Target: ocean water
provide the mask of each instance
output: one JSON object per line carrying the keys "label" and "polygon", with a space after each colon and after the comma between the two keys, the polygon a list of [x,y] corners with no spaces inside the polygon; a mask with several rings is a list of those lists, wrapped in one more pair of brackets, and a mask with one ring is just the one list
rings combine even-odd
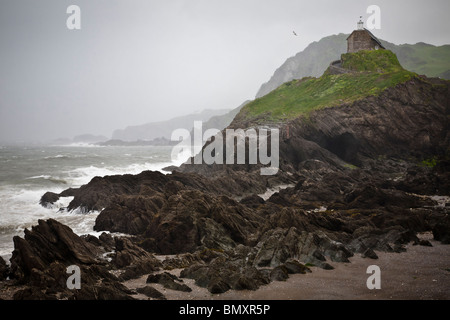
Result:
{"label": "ocean water", "polygon": [[50,208],[43,208],[39,203],[41,196],[48,191],[58,193],[70,187],[78,187],[89,182],[93,177],[127,173],[136,174],[146,170],[166,172],[161,169],[169,165],[179,165],[189,158],[189,154],[180,154],[177,159],[171,160],[172,147],[157,146],[129,147],[104,147],[89,145],[71,145],[69,146],[35,146],[31,147],[15,146],[0,146],[0,254],[8,263],[13,247],[12,237],[16,235],[23,236],[24,229],[37,224],[38,219],[44,219],[53,218],[71,227],[75,233],[80,235],[87,234],[98,234],[92,230],[99,212],[92,212],[85,214],[63,210],[72,199],[64,198]]}

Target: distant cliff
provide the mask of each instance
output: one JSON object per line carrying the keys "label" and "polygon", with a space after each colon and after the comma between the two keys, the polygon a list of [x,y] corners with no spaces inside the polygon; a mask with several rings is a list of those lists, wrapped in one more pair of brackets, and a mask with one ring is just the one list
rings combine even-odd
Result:
{"label": "distant cliff", "polygon": [[112,137],[113,140],[131,141],[136,141],[140,140],[147,141],[159,138],[171,139],[171,135],[174,130],[182,128],[190,131],[193,127],[195,121],[201,121],[205,122],[216,116],[223,115],[230,111],[229,109],[224,109],[212,110],[208,109],[198,113],[181,116],[165,121],[148,123],[136,126],[130,126],[124,129],[114,131]]}

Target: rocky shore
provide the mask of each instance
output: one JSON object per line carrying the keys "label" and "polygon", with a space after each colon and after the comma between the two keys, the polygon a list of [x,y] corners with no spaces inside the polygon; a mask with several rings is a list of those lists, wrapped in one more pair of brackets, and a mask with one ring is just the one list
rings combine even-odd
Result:
{"label": "rocky shore", "polygon": [[[416,79],[389,89],[378,96],[371,96],[348,105],[314,111],[308,117],[276,124],[280,129],[280,169],[275,176],[260,176],[259,166],[241,165],[183,165],[169,174],[147,171],[134,175],[97,177],[78,189],[68,189],[60,194],[46,193],[40,202],[47,207],[62,197],[75,197],[67,209],[101,210],[94,227],[95,231],[105,231],[100,237],[76,235],[71,229],[54,220],[41,220],[22,237],[14,237],[14,249],[9,266],[0,259],[0,297],[7,299],[134,299],[143,295],[153,299],[166,299],[159,287],[185,292],[194,289],[185,284],[191,282],[213,294],[247,290],[254,291],[297,275],[307,275],[315,270],[332,270],[338,263],[347,264],[355,257],[377,261],[379,253],[402,253],[411,243],[427,247],[431,241],[418,238],[419,233],[430,232],[432,241],[450,244],[450,161],[448,157],[450,138],[449,112],[450,88],[448,81]],[[76,264],[81,270],[81,290],[68,290],[66,267]],[[238,115],[229,128],[249,128],[258,126]],[[264,200],[260,195],[280,185],[288,186]],[[146,277],[146,283],[132,289],[124,284]]]}

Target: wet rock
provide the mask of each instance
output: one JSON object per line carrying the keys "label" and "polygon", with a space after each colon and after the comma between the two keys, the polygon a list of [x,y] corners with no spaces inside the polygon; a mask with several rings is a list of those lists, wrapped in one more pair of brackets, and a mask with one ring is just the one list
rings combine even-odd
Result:
{"label": "wet rock", "polygon": [[187,253],[185,254],[181,254],[174,257],[170,257],[165,259],[162,262],[162,266],[164,270],[170,270],[180,268],[186,268],[196,263],[200,262],[202,257],[204,257],[203,253],[197,252],[196,253],[196,254]]}
{"label": "wet rock", "polygon": [[265,203],[264,199],[259,196],[255,194],[253,195],[247,196],[240,200],[240,203],[252,208],[257,208],[261,205]]}
{"label": "wet rock", "polygon": [[431,203],[431,201],[427,201],[423,199],[398,190],[390,190],[382,189],[372,185],[367,185],[355,190],[346,196],[345,201],[348,203],[347,208],[371,208],[391,206],[406,208],[418,208]]}
{"label": "wet rock", "polygon": [[293,227],[288,229],[284,229],[278,228],[265,233],[258,244],[255,248],[256,252],[254,263],[257,266],[262,267],[266,266],[271,267],[275,267],[284,263],[287,259],[297,257],[301,261],[308,263],[312,263],[317,266],[322,266],[322,261],[325,261],[327,255],[332,261],[341,262],[348,262],[348,258],[354,254],[343,244],[331,239],[324,233],[320,231],[313,232],[299,231],[297,228]]}
{"label": "wet rock", "polygon": [[289,277],[289,273],[287,268],[283,265],[282,266],[278,266],[273,269],[272,270],[270,273],[270,280],[273,281],[286,281]]}
{"label": "wet rock", "polygon": [[255,234],[260,223],[260,218],[252,210],[225,196],[217,197],[198,191],[189,191],[182,191],[178,194],[170,197],[156,218],[151,221],[143,235],[144,238],[153,239],[154,247],[149,249],[162,254],[169,254],[191,252],[203,247],[221,250],[227,250],[234,247],[238,243],[251,243],[251,236]]}
{"label": "wet rock", "polygon": [[362,255],[363,258],[378,259],[378,257],[376,253],[370,248],[366,249]]}
{"label": "wet rock", "polygon": [[423,240],[423,239],[419,241],[419,245],[428,247],[432,247],[432,245],[430,241],[426,240]]}
{"label": "wet rock", "polygon": [[101,244],[105,249],[106,251],[110,251],[115,245],[115,241],[113,237],[111,234],[104,232],[97,238],[100,240]]}
{"label": "wet rock", "polygon": [[44,207],[51,207],[54,203],[58,201],[60,197],[60,195],[52,192],[47,192],[41,197],[40,201],[40,205]]}
{"label": "wet rock", "polygon": [[28,288],[21,289],[14,293],[13,298],[15,300],[57,300],[57,298],[55,294],[48,294],[44,291],[39,288],[35,287],[26,287]]}
{"label": "wet rock", "polygon": [[183,282],[177,277],[167,272],[163,273],[157,274],[153,274],[149,275],[146,281],[148,283],[157,283],[163,285],[165,288],[184,292],[191,292],[192,290],[190,287],[185,284],[179,282]]}
{"label": "wet rock", "polygon": [[289,259],[289,260],[285,262],[282,266],[284,266],[289,274],[304,274],[309,273],[312,271],[310,269],[303,264],[298,261],[293,259]]}
{"label": "wet rock", "polygon": [[101,262],[96,256],[101,252],[98,248],[79,237],[68,227],[52,219],[45,221],[40,219],[37,226],[33,226],[31,230],[25,229],[25,240],[17,236],[13,238],[15,248],[12,254],[11,263],[11,272],[13,277],[22,280],[27,280],[30,274],[32,269],[43,270],[54,261],[63,261],[69,264],[93,264]]}
{"label": "wet rock", "polygon": [[435,224],[432,229],[434,240],[439,241],[443,244],[450,244],[450,219],[447,215],[443,220]]}
{"label": "wet rock", "polygon": [[6,263],[2,257],[0,257],[0,281],[5,280],[9,271],[9,269]]}
{"label": "wet rock", "polygon": [[110,205],[105,208],[99,215],[97,218],[94,226],[94,230],[99,231],[119,232],[134,235],[142,234],[163,205],[165,200],[160,194],[151,196],[141,195],[131,196],[127,195],[117,196]]}
{"label": "wet rock", "polygon": [[[15,246],[11,260],[11,268],[10,277],[17,283],[25,285],[24,289],[16,293],[14,299],[122,299],[129,299],[130,291],[120,283],[118,278],[112,275],[105,266],[105,261],[100,258],[102,250],[74,233],[70,228],[52,219],[38,221],[38,226],[33,226],[31,230],[25,230],[25,239],[17,236],[13,238]],[[67,286],[67,280],[69,276],[67,272],[67,266],[77,265],[80,269],[81,290],[70,290]]]}
{"label": "wet rock", "polygon": [[115,250],[111,257],[111,264],[117,268],[122,270],[120,277],[121,280],[127,280],[137,278],[142,275],[157,271],[162,267],[162,263],[151,254],[133,243],[130,239],[123,237],[115,237]]}
{"label": "wet rock", "polygon": [[146,286],[144,287],[138,288],[135,290],[139,293],[146,295],[147,297],[159,300],[167,300],[165,296],[159,291],[151,286]]}
{"label": "wet rock", "polygon": [[226,282],[219,278],[217,279],[213,279],[208,282],[207,287],[208,291],[213,294],[218,294],[223,293],[231,289],[230,285]]}
{"label": "wet rock", "polygon": [[185,278],[194,279],[197,285],[201,287],[208,288],[209,291],[214,293],[225,292],[224,290],[234,289],[235,290],[255,290],[261,286],[270,282],[270,279],[265,272],[262,272],[256,268],[247,265],[244,260],[232,260],[228,257],[221,256],[211,261],[209,264],[196,264],[182,270],[180,277]]}

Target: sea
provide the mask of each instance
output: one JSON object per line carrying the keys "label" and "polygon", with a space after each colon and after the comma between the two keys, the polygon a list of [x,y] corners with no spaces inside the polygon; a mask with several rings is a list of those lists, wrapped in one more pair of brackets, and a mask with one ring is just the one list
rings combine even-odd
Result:
{"label": "sea", "polygon": [[122,174],[137,174],[146,170],[158,171],[168,174],[163,168],[172,165],[180,165],[188,159],[191,154],[181,153],[173,160],[171,146],[103,146],[84,144],[74,144],[70,145],[38,146],[0,146],[0,255],[8,263],[14,248],[13,243],[13,237],[17,235],[23,237],[25,228],[30,228],[38,223],[38,220],[52,218],[70,227],[78,235],[92,234],[100,235],[92,229],[99,212],[95,211],[83,214],[78,210],[69,211],[65,209],[73,198],[68,197],[48,208],[42,207],[39,203],[41,196],[48,191],[58,193],[69,188],[76,188],[88,183],[93,177]]}

